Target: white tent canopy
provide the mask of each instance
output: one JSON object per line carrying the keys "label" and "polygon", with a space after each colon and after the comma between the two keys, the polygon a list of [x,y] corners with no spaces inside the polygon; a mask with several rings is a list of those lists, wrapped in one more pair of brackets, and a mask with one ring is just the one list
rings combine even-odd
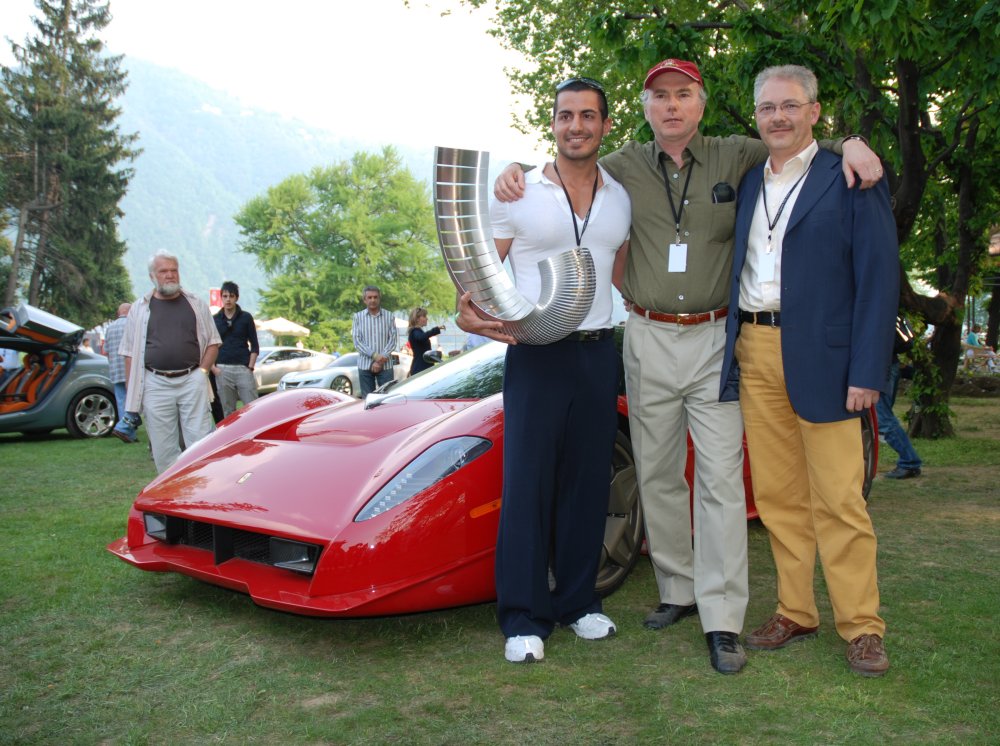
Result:
{"label": "white tent canopy", "polygon": [[310,333],[310,329],[282,317],[278,317],[273,319],[264,321],[259,320],[255,320],[256,328],[261,331],[266,331],[279,336],[308,336]]}

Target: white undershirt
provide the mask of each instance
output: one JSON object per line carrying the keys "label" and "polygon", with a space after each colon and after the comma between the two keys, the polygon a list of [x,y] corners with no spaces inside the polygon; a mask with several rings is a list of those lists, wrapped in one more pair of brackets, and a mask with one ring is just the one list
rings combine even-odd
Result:
{"label": "white undershirt", "polygon": [[[759,191],[749,234],[747,255],[741,274],[739,304],[741,310],[753,312],[780,310],[781,266],[781,248],[787,224],[805,179],[795,185],[810,164],[818,151],[818,144],[813,140],[803,151],[786,161],[780,173],[774,174],[771,168],[772,161],[769,157],[764,167],[764,182],[767,200],[767,211],[773,220],[786,196],[794,185],[794,192],[790,196],[773,230],[769,231],[768,219],[764,207],[764,189]],[[769,232],[771,236],[770,252],[774,254],[774,272],[772,281],[761,281],[758,269],[766,263]]]}

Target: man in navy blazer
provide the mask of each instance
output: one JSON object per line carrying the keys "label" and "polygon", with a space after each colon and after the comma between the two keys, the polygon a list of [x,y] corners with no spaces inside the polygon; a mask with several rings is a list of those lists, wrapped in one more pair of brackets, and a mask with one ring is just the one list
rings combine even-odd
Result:
{"label": "man in navy blazer", "polygon": [[875,536],[862,494],[863,458],[859,414],[875,403],[887,384],[898,298],[898,243],[886,183],[866,191],[846,188],[839,157],[818,148],[811,132],[820,115],[816,76],[806,68],[792,65],[765,69],[755,81],[755,111],[759,130],[771,157],[744,177],[738,193],[735,248],[720,399],[739,398],[743,412],[756,504],[770,537],[778,578],[778,612],[745,639],[749,649],[773,650],[817,634],[820,620],[813,593],[814,560],[818,549],[839,635],[848,642],[847,658],[851,669],[864,676],[880,676],[890,667],[883,643],[885,624],[879,615]]}

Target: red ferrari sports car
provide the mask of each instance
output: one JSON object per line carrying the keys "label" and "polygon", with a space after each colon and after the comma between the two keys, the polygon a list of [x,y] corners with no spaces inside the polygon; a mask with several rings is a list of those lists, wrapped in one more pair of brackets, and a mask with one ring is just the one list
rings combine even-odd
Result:
{"label": "red ferrari sports car", "polygon": [[[228,417],[214,433],[187,449],[175,465],[148,485],[135,500],[128,519],[126,535],[107,548],[123,560],[144,570],[177,572],[250,595],[256,604],[299,614],[349,617],[408,613],[494,600],[494,552],[500,508],[503,442],[502,380],[505,346],[492,342],[362,400],[322,389],[292,389],[265,397]],[[609,469],[609,505],[597,590],[606,595],[621,585],[642,552],[643,524],[628,433],[627,404],[622,377],[618,402],[619,434]],[[863,425],[870,473],[877,444],[870,418]],[[749,518],[756,516],[748,473],[745,469]]]}

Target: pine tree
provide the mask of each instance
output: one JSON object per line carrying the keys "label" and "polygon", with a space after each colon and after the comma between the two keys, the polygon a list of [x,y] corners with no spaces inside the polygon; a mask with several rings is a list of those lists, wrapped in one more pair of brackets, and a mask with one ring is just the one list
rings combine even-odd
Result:
{"label": "pine tree", "polygon": [[116,124],[120,111],[114,103],[126,88],[126,72],[121,69],[122,56],[109,56],[97,35],[111,20],[108,3],[95,0],[36,0],[35,34],[22,45],[11,43],[16,65],[0,69],[0,146],[4,159],[5,185],[0,206],[9,224],[17,225],[3,305],[11,305],[20,293],[27,301],[87,326],[98,322],[132,292],[122,260],[126,248],[117,234],[118,207],[133,171],[127,166],[139,153],[132,147],[138,136],[121,133]]}

